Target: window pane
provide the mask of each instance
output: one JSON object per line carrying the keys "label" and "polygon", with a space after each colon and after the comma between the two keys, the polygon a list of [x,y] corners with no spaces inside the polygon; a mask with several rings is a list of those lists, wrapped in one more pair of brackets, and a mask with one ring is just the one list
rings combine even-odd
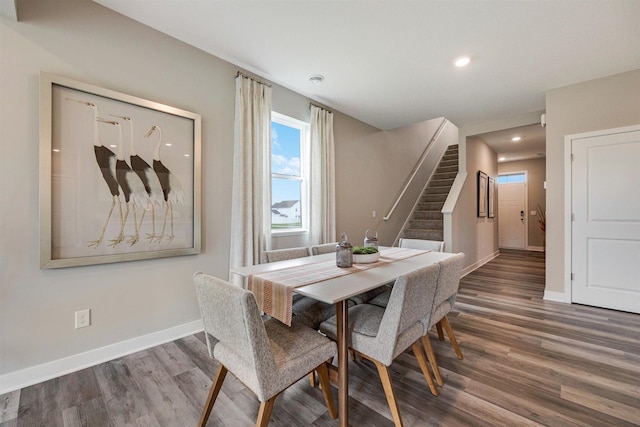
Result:
{"label": "window pane", "polygon": [[500,184],[511,183],[524,183],[525,181],[525,174],[523,173],[520,173],[516,174],[498,175],[498,183]]}
{"label": "window pane", "polygon": [[301,221],[301,181],[290,179],[272,178],[272,204],[271,215],[272,229],[278,229],[299,228],[302,226]]}
{"label": "window pane", "polygon": [[271,143],[272,159],[271,163],[272,173],[299,177],[301,176],[300,159],[300,130],[276,122],[272,122],[272,139]]}

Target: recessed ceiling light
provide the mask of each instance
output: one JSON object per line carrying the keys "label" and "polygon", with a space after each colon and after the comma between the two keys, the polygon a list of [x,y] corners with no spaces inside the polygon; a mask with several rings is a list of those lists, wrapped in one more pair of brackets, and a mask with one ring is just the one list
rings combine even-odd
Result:
{"label": "recessed ceiling light", "polygon": [[117,145],[113,144],[111,144],[110,147],[113,148],[117,148]]}
{"label": "recessed ceiling light", "polygon": [[463,67],[469,64],[470,62],[470,57],[466,56],[463,56],[458,58],[454,61],[454,65],[457,67]]}
{"label": "recessed ceiling light", "polygon": [[314,85],[318,85],[322,83],[324,81],[324,77],[321,75],[313,75],[309,77],[309,82]]}
{"label": "recessed ceiling light", "polygon": [[513,142],[517,142],[521,140],[522,138],[520,136],[516,136],[511,139]]}
{"label": "recessed ceiling light", "polygon": [[506,160],[506,157],[501,157],[497,160],[502,161]]}
{"label": "recessed ceiling light", "polygon": [[170,147],[173,145],[170,143],[166,143],[165,146]]}

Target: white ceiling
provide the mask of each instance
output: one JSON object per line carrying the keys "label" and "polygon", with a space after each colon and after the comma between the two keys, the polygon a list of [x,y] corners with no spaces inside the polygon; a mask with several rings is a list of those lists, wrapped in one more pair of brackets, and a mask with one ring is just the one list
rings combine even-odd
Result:
{"label": "white ceiling", "polygon": [[[640,0],[520,0],[422,1],[412,0],[313,0],[93,0],[109,8],[335,109],[381,129],[392,129],[443,115],[459,126],[504,118],[545,109],[545,90],[640,68]],[[519,149],[532,157],[544,151],[544,131],[541,127],[520,144],[506,143],[510,130],[482,136],[501,155]],[[462,70],[452,66],[453,59],[464,54],[472,58],[471,64]],[[320,85],[312,85],[307,81],[312,74],[322,74],[326,80]],[[525,144],[536,140],[533,147]]]}
{"label": "white ceiling", "polygon": [[[476,135],[494,149],[497,154],[499,162],[505,162],[535,158],[545,157],[546,151],[546,136],[545,129],[539,123],[525,126]],[[521,139],[517,141],[511,141],[515,137],[520,137]]]}

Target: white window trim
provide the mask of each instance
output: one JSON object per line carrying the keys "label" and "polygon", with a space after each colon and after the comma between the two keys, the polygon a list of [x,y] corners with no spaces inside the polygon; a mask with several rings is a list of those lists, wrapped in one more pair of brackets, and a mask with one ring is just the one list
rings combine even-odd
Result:
{"label": "white window trim", "polygon": [[[299,129],[301,133],[301,145],[300,154],[301,180],[303,184],[301,187],[301,228],[275,229],[271,229],[272,236],[283,236],[306,235],[309,233],[309,189],[310,149],[310,124],[300,120],[272,111],[271,116],[271,121],[287,126]],[[271,177],[288,179],[292,179],[290,176],[275,174],[272,171]],[[269,207],[269,215],[271,215],[271,207],[274,201],[270,200]]]}

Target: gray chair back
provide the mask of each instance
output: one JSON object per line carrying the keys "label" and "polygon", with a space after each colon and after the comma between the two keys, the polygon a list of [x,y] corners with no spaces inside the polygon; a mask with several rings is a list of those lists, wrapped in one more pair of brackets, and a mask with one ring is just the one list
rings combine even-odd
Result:
{"label": "gray chair back", "polygon": [[334,243],[330,243],[315,245],[311,246],[312,255],[319,255],[329,253],[336,252],[336,247],[338,243],[339,242],[332,242]]}
{"label": "gray chair back", "polygon": [[280,261],[298,258],[310,256],[309,248],[305,247],[298,247],[294,248],[280,249],[278,250],[264,251],[262,257],[262,263],[267,263]]}
{"label": "gray chair back", "polygon": [[412,249],[427,250],[437,252],[444,252],[444,241],[425,240],[421,239],[416,239],[400,238],[399,243],[399,247]]}
{"label": "gray chair back", "polygon": [[399,352],[403,351],[417,339],[420,335],[412,338],[404,348],[397,348],[400,335],[418,322],[424,322],[431,315],[440,267],[439,264],[433,264],[399,277],[395,282],[377,334],[378,346],[385,349],[378,360],[389,365]]}
{"label": "gray chair back", "polygon": [[439,321],[453,308],[458,290],[465,254],[459,253],[440,262],[440,274],[437,283],[436,290],[430,322],[430,327]]}
{"label": "gray chair back", "polygon": [[[264,374],[276,371],[276,365],[271,351],[267,334],[253,293],[247,290],[234,286],[227,282],[197,271],[193,276],[210,354],[213,358],[213,346],[223,345],[232,351],[249,366],[254,368],[257,382],[262,378],[269,377]],[[218,342],[209,342],[211,336]]]}

